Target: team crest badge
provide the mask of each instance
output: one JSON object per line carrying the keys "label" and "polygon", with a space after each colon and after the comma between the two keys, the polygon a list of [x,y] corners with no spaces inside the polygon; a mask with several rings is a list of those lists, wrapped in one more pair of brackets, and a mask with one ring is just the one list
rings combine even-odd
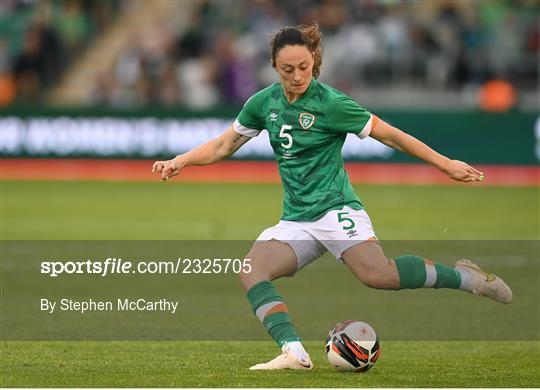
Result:
{"label": "team crest badge", "polygon": [[313,125],[315,121],[315,117],[313,114],[307,113],[301,113],[299,117],[299,122],[303,129],[307,130],[308,129]]}

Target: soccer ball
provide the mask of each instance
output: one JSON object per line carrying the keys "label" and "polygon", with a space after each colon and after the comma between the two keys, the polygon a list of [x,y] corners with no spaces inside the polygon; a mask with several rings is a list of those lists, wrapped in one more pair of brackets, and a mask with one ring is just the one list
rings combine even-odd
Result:
{"label": "soccer ball", "polygon": [[358,321],[349,320],[341,322],[335,325],[328,334],[326,341],[326,355],[329,363],[339,371],[345,371],[364,372],[370,369],[378,359],[380,352],[380,346],[378,338],[373,328],[366,323]]}

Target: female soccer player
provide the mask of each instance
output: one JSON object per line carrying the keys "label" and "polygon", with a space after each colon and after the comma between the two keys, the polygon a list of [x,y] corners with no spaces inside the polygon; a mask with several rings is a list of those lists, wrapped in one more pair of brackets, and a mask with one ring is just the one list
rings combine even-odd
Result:
{"label": "female soccer player", "polygon": [[286,306],[272,282],[278,278],[292,275],[328,251],[345,263],[358,279],[368,286],[379,289],[452,288],[466,291],[509,304],[513,297],[511,290],[501,279],[466,260],[458,261],[453,268],[416,256],[408,255],[387,259],[376,237],[369,217],[362,203],[353,190],[344,167],[341,152],[347,133],[354,133],[361,139],[369,136],[393,148],[423,160],[437,168],[454,180],[467,182],[483,180],[483,174],[464,162],[448,159],[413,137],[386,123],[361,107],[350,97],[317,80],[322,61],[321,36],[318,25],[286,27],[278,31],[271,40],[273,65],[281,81],[256,93],[247,101],[234,123],[219,137],[171,160],[154,162],[153,169],[164,181],[176,175],[186,166],[211,164],[230,156],[250,139],[266,128],[277,160],[284,189],[284,211],[279,223],[261,233],[246,258],[251,258],[252,269],[250,273],[242,273],[240,277],[253,311],[282,349],[282,354],[269,362],[255,365],[250,369],[311,369],[313,365],[290,320]]}

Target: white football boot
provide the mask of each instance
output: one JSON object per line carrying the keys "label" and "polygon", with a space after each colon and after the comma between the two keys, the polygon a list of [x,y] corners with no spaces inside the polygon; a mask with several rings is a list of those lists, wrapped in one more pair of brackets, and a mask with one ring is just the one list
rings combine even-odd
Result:
{"label": "white football boot", "polygon": [[472,278],[472,293],[479,296],[485,296],[502,303],[509,304],[513,299],[513,293],[507,284],[500,278],[495,275],[484,270],[469,260],[463,259],[455,263],[455,268],[468,271]]}
{"label": "white football boot", "polygon": [[280,355],[268,362],[255,365],[249,368],[251,370],[280,370],[284,369],[301,370],[312,370],[313,364],[308,354],[306,359],[300,359],[296,357],[288,350],[286,350]]}

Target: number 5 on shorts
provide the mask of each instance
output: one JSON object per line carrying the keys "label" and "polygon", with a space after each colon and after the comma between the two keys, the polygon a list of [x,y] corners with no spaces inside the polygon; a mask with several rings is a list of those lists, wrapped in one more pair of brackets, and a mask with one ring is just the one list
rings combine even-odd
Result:
{"label": "number 5 on shorts", "polygon": [[354,221],[350,218],[344,216],[349,214],[349,212],[340,212],[338,213],[337,214],[338,218],[338,222],[341,223],[345,221],[349,223],[348,225],[344,226],[343,225],[343,230],[349,230],[355,227],[355,225]]}

